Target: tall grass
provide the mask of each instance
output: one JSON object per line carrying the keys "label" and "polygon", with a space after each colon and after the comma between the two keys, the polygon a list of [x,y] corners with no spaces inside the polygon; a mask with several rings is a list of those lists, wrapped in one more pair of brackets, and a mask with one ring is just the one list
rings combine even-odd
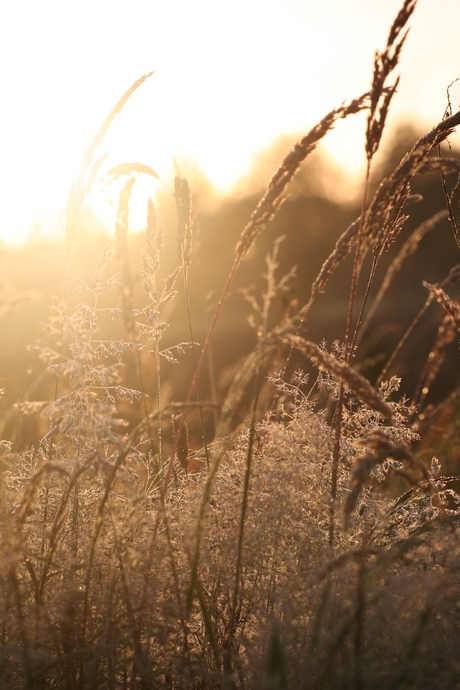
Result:
{"label": "tall grass", "polygon": [[[390,283],[429,232],[448,217],[458,238],[453,209],[457,185],[448,182],[459,167],[452,153],[444,158],[440,148],[460,121],[451,107],[442,121],[418,141],[369,198],[371,169],[398,81],[386,83],[397,66],[417,0],[406,0],[392,25],[385,50],[376,53],[371,91],[331,111],[287,154],[237,241],[234,260],[203,344],[196,343],[190,289],[194,253],[191,196],[187,179],[175,178],[177,266],[162,279],[164,237],[153,202],[149,199],[141,267],[137,270],[128,256],[131,175],[143,166],[117,166],[128,179],[120,195],[114,251],[109,244],[95,262],[91,280],[76,279],[81,301],[73,310],[68,303],[69,276],[80,211],[105,157],[95,155],[115,115],[147,77],[142,77],[126,92],[90,143],[69,196],[67,231],[67,269],[62,299],[55,298],[39,344],[33,347],[55,383],[53,400],[19,400],[15,409],[25,415],[39,415],[44,432],[38,444],[20,451],[9,439],[2,440],[0,600],[0,680],[4,688],[382,688],[456,687],[460,680],[458,609],[460,589],[458,478],[444,475],[435,453],[427,460],[425,435],[437,419],[454,434],[458,389],[435,407],[425,402],[449,347],[459,337],[460,309],[454,290],[460,272],[457,265],[438,283],[426,282],[427,301],[374,383],[364,375],[359,347]],[[342,233],[313,283],[308,301],[271,328],[273,301],[289,292],[296,270],[279,275],[280,242],[296,242],[296,237],[278,237],[266,258],[265,288],[261,295],[245,290],[257,341],[220,402],[204,397],[200,381],[214,332],[240,264],[279,209],[290,180],[318,143],[339,120],[364,110],[368,115],[363,148],[367,163],[361,216]],[[304,336],[311,308],[338,267],[354,248],[348,308],[336,343],[315,343]],[[398,358],[420,321],[435,304],[442,314],[441,325],[411,401],[399,394]],[[439,171],[449,207],[424,221],[405,242],[399,239],[415,198],[409,190],[413,177]],[[168,313],[178,294],[181,277],[184,296],[184,341],[164,347]],[[186,367],[187,351],[193,365],[183,402],[169,399],[164,364]],[[378,262],[395,245],[395,255],[369,307]],[[365,297],[356,317],[357,284],[372,254]],[[135,296],[136,270],[140,274],[143,298]]]}

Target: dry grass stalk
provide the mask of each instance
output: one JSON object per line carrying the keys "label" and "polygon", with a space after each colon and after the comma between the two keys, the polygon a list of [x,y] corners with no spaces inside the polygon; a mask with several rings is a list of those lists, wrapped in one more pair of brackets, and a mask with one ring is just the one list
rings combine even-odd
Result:
{"label": "dry grass stalk", "polygon": [[97,150],[102,143],[114,119],[121,111],[131,96],[154,72],[150,72],[139,78],[122,96],[106,118],[98,132],[94,135],[88,144],[83,155],[77,179],[72,184],[69,193],[66,228],[66,244],[68,258],[71,253],[73,242],[78,231],[79,213],[86,196],[90,193],[96,175],[107,154],[94,161]]}
{"label": "dry grass stalk", "polygon": [[[445,172],[442,168],[440,171],[441,183],[449,215],[449,220],[451,224],[455,240],[458,247],[460,250],[460,233],[458,208],[455,216],[453,208],[455,192],[460,188],[460,173],[457,177],[457,180],[450,192],[448,191],[447,184],[445,177]],[[456,79],[447,86],[447,106],[444,115],[444,120],[452,115],[452,107],[450,95],[450,87],[459,79]],[[452,148],[448,140],[449,158],[453,160]],[[441,147],[438,145],[438,157],[441,158]]]}
{"label": "dry grass stalk", "polygon": [[432,384],[436,378],[446,358],[446,351],[449,345],[455,340],[458,330],[458,326],[450,315],[446,314],[439,326],[434,343],[428,356],[412,398],[413,402],[417,405],[419,410],[423,409],[423,406]]}
{"label": "dry grass stalk", "polygon": [[368,161],[372,159],[378,149],[385,124],[386,118],[391,100],[397,88],[399,81],[399,77],[393,86],[385,89],[385,84],[390,74],[397,66],[402,48],[407,37],[408,30],[403,34],[401,34],[416,7],[417,0],[405,0],[390,30],[385,50],[381,53],[376,52],[374,60],[374,68],[371,92],[370,109],[367,123],[365,151]]}
{"label": "dry grass stalk", "polygon": [[451,135],[455,128],[460,122],[460,111],[440,123],[418,140],[410,152],[405,155],[393,173],[381,183],[377,191],[366,215],[364,227],[364,234],[366,245],[377,249],[382,246],[388,230],[391,226],[391,220],[399,209],[402,199],[408,192],[408,186],[413,176],[417,173],[431,151],[432,151]]}
{"label": "dry grass stalk", "polygon": [[430,293],[438,302],[452,319],[458,329],[460,329],[460,305],[456,304],[446,293],[443,289],[424,281],[423,285],[428,289]]}
{"label": "dry grass stalk", "polygon": [[460,161],[453,158],[440,157],[436,158],[428,158],[421,164],[418,170],[418,174],[430,174],[436,172],[441,172],[447,174],[460,171]]}
{"label": "dry grass stalk", "polygon": [[[184,178],[176,176],[174,182],[174,194],[177,218],[176,241],[176,249],[183,275],[185,298],[188,323],[192,354],[194,373],[197,374],[197,360],[195,344],[193,333],[189,293],[188,282],[188,273],[191,262],[192,254],[192,222],[191,195],[188,181]],[[207,465],[209,468],[209,457],[205,426],[198,374],[196,385],[196,393],[199,406],[199,410],[202,440],[206,456]],[[177,452],[181,449],[179,444]],[[184,431],[182,431],[182,438],[184,435]]]}
{"label": "dry grass stalk", "polygon": [[230,430],[229,426],[234,416],[243,397],[244,393],[259,367],[269,362],[272,355],[276,352],[280,345],[285,343],[285,339],[292,332],[292,328],[289,324],[284,327],[278,327],[259,340],[257,344],[238,371],[227,393],[226,397],[222,406],[218,429],[218,436],[227,434]]}
{"label": "dry grass stalk", "polygon": [[[352,275],[344,343],[344,361],[349,361],[360,326],[364,304],[359,315],[352,343],[350,347],[354,303],[358,278],[363,256],[362,249],[363,237],[365,233],[365,222],[370,219],[367,207],[372,160],[379,147],[389,107],[399,81],[399,76],[393,86],[385,87],[386,81],[397,65],[402,48],[407,36],[407,32],[401,37],[400,35],[415,8],[416,0],[405,0],[391,28],[385,49],[382,53],[376,52],[367,124],[365,148],[367,161],[363,200]],[[368,284],[365,300],[375,273],[376,263],[382,252],[386,250],[400,230],[406,218],[400,215],[410,193],[409,183],[399,188],[393,198],[393,206],[388,213],[379,248],[374,253],[375,257]],[[343,386],[341,386],[338,406],[337,425],[337,436],[333,467],[332,496],[334,500],[338,466],[343,400]],[[333,537],[333,527],[331,523],[331,541]]]}
{"label": "dry grass stalk", "polygon": [[[182,431],[176,455],[180,465],[185,470],[186,474],[188,470],[189,450],[189,446],[188,427],[186,423]],[[173,437],[175,439],[176,433],[176,416],[172,414],[171,419],[171,426]],[[180,416],[177,417],[179,421]]]}
{"label": "dry grass stalk", "polygon": [[448,214],[445,210],[435,214],[416,228],[402,246],[386,272],[383,281],[362,325],[361,332],[365,331],[370,321],[381,301],[384,295],[393,281],[396,275],[401,269],[404,262],[417,251],[420,243],[424,236],[433,229],[443,220],[447,218]]}
{"label": "dry grass stalk", "polygon": [[128,179],[120,193],[115,226],[115,231],[116,249],[118,262],[121,268],[122,279],[121,292],[121,296],[123,315],[123,319],[126,331],[131,337],[134,335],[133,296],[133,283],[130,266],[127,239],[127,235],[129,227],[129,203],[133,186],[136,178],[132,177]]}
{"label": "dry grass stalk", "polygon": [[337,241],[334,249],[324,263],[317,277],[312,285],[310,298],[307,307],[308,311],[316,296],[323,291],[330,277],[341,262],[348,255],[352,248],[359,230],[360,224],[360,218],[357,218],[342,234]]}
{"label": "dry grass stalk", "polygon": [[[431,293],[430,293],[425,303],[416,316],[394,350],[392,354],[377,380],[376,386],[379,386],[386,376],[402,348],[410,336],[423,315],[427,310],[435,296]],[[441,282],[440,287],[442,288],[452,286],[460,281],[460,263],[451,269],[447,277]]]}
{"label": "dry grass stalk", "polygon": [[436,405],[428,404],[425,408],[417,417],[416,425],[418,430],[422,433],[433,425],[435,419],[443,414],[448,409],[456,406],[460,399],[460,387],[457,387],[447,398]]}
{"label": "dry grass stalk", "polygon": [[188,269],[191,263],[192,251],[192,232],[191,209],[191,195],[188,181],[184,178],[176,176],[174,180],[174,195],[177,218],[176,241],[176,249],[180,264],[184,270]]}
{"label": "dry grass stalk", "polygon": [[[161,319],[161,307],[174,299],[176,295],[175,284],[180,267],[165,279],[163,289],[159,290],[157,284],[157,273],[160,267],[160,261],[164,246],[164,237],[163,228],[158,226],[156,210],[153,201],[149,198],[147,208],[146,245],[142,253],[142,273],[143,277],[142,286],[148,302],[144,308],[145,324],[137,323],[138,339],[146,337],[154,342],[154,348],[151,352],[155,355],[156,379],[157,458],[153,462],[153,438],[151,442],[151,454],[149,458],[146,488],[150,492],[161,471],[163,463],[162,454],[162,420],[161,397],[161,360],[164,355],[168,359],[174,359],[173,354],[168,352],[165,354],[160,347],[161,340],[167,325]],[[147,422],[150,424],[150,416]]]}
{"label": "dry grass stalk", "polygon": [[337,377],[338,379],[355,393],[358,398],[370,408],[379,412],[391,422],[393,415],[391,407],[375,389],[366,378],[357,372],[347,363],[339,360],[335,357],[327,353],[316,344],[291,333],[286,333],[280,337],[286,344],[293,347],[313,361],[314,364],[321,370],[325,370]]}
{"label": "dry grass stalk", "polygon": [[[397,87],[398,81],[384,93],[385,82],[398,63],[399,55],[405,40],[406,34],[398,41],[401,31],[405,26],[415,6],[415,2],[405,0],[403,6],[391,28],[385,51],[381,54],[376,53],[369,111],[367,120],[366,143],[365,147],[367,159],[367,165],[362,207],[354,260],[344,341],[344,362],[348,363],[350,355],[350,344],[354,303],[359,272],[362,259],[362,245],[365,228],[372,210],[367,211],[367,204],[372,160],[379,146],[389,106]],[[344,401],[344,385],[342,380],[338,399],[336,437],[332,467],[330,525],[330,544],[333,545],[334,537],[334,515],[339,467],[340,443]],[[402,226],[399,221],[400,211],[409,193],[409,187],[407,183],[398,190],[396,206],[397,210],[391,231],[395,233],[397,227]],[[351,347],[352,352],[360,324],[360,315]],[[392,216],[387,215],[387,220]]]}
{"label": "dry grass stalk", "polygon": [[393,439],[379,430],[369,434],[362,442],[369,450],[366,454],[359,457],[355,460],[351,473],[350,484],[350,489],[346,499],[344,511],[345,529],[349,529],[351,513],[355,510],[359,496],[365,484],[368,480],[371,472],[376,467],[390,458],[395,461],[413,461],[413,456],[408,447],[400,444],[395,444]]}
{"label": "dry grass stalk", "polygon": [[[417,142],[409,154],[404,157],[399,165],[391,176],[381,184],[365,217],[364,211],[367,195],[367,184],[366,184],[360,230],[358,236],[350,297],[350,301],[345,339],[345,360],[348,360],[348,348],[354,297],[359,269],[363,256],[368,246],[372,248],[374,258],[364,300],[358,320],[351,347],[352,352],[358,335],[365,304],[375,273],[377,263],[382,254],[387,251],[400,232],[408,216],[403,215],[402,211],[410,195],[410,181],[419,168],[422,162],[433,148],[439,147],[441,142],[447,138],[455,125],[460,121],[460,113],[450,118],[445,119]],[[338,437],[340,432],[341,411],[341,400],[339,404],[338,427]],[[361,255],[361,237],[364,237],[363,255]],[[370,164],[371,158],[368,162],[367,183],[369,179]],[[335,452],[338,453],[339,441]]]}

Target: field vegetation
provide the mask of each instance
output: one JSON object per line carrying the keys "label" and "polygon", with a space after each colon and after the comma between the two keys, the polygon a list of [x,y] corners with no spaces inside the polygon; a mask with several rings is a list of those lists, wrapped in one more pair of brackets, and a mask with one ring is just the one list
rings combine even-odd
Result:
{"label": "field vegetation", "polygon": [[[112,121],[149,75],[142,76],[122,97],[89,144],[68,197],[65,262],[38,263],[49,276],[55,293],[36,342],[30,344],[28,374],[6,378],[0,440],[0,680],[3,688],[136,688],[205,689],[460,688],[459,412],[460,228],[457,213],[460,164],[450,142],[460,121],[449,100],[442,120],[421,137],[408,130],[382,168],[375,164],[391,102],[398,88],[397,65],[418,0],[404,0],[382,51],[376,53],[370,90],[332,110],[287,153],[254,209],[237,202],[201,219],[194,211],[189,182],[178,173],[174,182],[175,228],[164,227],[151,199],[148,203],[145,234],[134,240],[128,231],[130,195],[140,164],[119,166],[115,173],[123,179],[113,241],[100,237],[89,245],[81,227],[87,201],[104,160],[101,146]],[[367,165],[360,208],[340,213],[332,201],[295,198],[281,206],[291,186],[301,190],[312,170],[316,146],[339,121],[360,113],[366,116],[363,151]],[[14,310],[31,320],[38,297],[31,284],[16,293],[3,284],[0,301],[4,338]],[[221,231],[227,215],[242,222],[229,233]],[[320,209],[328,213],[333,234],[324,235]]]}

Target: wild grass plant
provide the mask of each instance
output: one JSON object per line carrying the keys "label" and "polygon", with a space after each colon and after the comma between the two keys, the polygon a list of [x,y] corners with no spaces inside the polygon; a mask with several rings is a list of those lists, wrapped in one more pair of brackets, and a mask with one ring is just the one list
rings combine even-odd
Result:
{"label": "wild grass plant", "polygon": [[[436,284],[426,283],[427,301],[376,381],[369,380],[359,351],[370,320],[393,279],[427,233],[448,217],[458,240],[458,222],[454,213],[456,186],[447,174],[458,173],[459,163],[440,149],[460,121],[460,113],[446,112],[445,118],[413,146],[368,202],[372,164],[399,79],[387,84],[399,60],[416,0],[406,0],[392,26],[385,51],[376,53],[371,91],[330,112],[287,155],[240,235],[232,266],[203,344],[195,342],[190,284],[194,247],[190,187],[179,175],[175,181],[177,267],[162,278],[161,269],[165,239],[153,202],[149,199],[142,266],[135,268],[128,257],[129,198],[134,179],[129,177],[120,196],[115,242],[95,258],[91,280],[76,279],[81,301],[74,310],[68,306],[73,243],[78,241],[79,212],[104,158],[97,153],[111,122],[146,76],[127,91],[90,144],[68,199],[67,270],[62,299],[55,298],[36,351],[53,380],[51,400],[17,402],[16,412],[39,415],[44,432],[38,444],[20,451],[11,440],[2,440],[0,599],[0,680],[4,688],[428,688],[460,687],[458,479],[446,475],[423,435],[440,419],[447,433],[454,428],[459,392],[456,388],[435,406],[425,404],[450,344],[458,342],[460,307],[454,291],[460,275],[457,265]],[[296,270],[279,276],[280,242],[295,242],[295,237],[278,238],[266,259],[265,288],[261,295],[245,290],[256,341],[222,400],[204,396],[199,379],[212,360],[210,344],[236,272],[280,206],[289,182],[305,159],[338,120],[367,111],[365,146],[367,166],[361,215],[339,238],[312,285],[309,299],[272,328],[271,315],[275,298],[288,293]],[[310,308],[315,300],[327,300],[327,282],[348,254],[355,251],[344,330],[334,344],[315,343],[305,337]],[[411,400],[399,393],[398,358],[419,323],[435,304],[443,311],[435,341]],[[440,172],[448,205],[400,242],[400,233],[415,201],[409,186],[415,175]],[[171,400],[164,372],[166,364],[181,367],[190,355],[193,374],[183,401]],[[184,339],[174,346],[164,345],[171,305],[184,293]],[[394,249],[394,258],[370,306],[377,265],[383,254]],[[358,279],[368,269],[368,285],[362,305],[356,307]],[[144,298],[136,303],[135,278],[140,276]]]}

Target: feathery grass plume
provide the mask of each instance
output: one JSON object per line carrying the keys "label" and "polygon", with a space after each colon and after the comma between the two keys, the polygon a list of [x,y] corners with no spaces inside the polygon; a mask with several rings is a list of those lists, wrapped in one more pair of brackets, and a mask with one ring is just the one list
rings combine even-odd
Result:
{"label": "feathery grass plume", "polygon": [[[120,289],[122,316],[125,331],[129,340],[135,340],[136,324],[134,305],[134,283],[130,263],[128,241],[129,219],[129,205],[132,191],[136,178],[131,176],[126,182],[119,195],[119,204],[116,217],[115,232],[116,254],[118,265],[121,270],[121,280]],[[133,354],[133,360],[139,387],[143,395],[144,415],[148,417],[148,408],[143,376],[139,348]],[[130,165],[125,166],[121,165],[119,175],[125,174]],[[153,436],[149,426],[151,451],[153,454]],[[133,172],[140,172],[138,169]]]}
{"label": "feathery grass plume", "polygon": [[399,76],[393,86],[385,88],[386,80],[398,64],[401,51],[407,36],[408,30],[401,35],[417,4],[417,0],[405,0],[390,30],[385,50],[381,53],[376,51],[374,62],[374,68],[370,100],[370,109],[367,123],[365,151],[369,162],[378,150],[390,103],[399,83]]}
{"label": "feathery grass plume", "polygon": [[[405,0],[390,30],[386,48],[382,53],[376,52],[374,63],[374,68],[367,125],[365,147],[367,163],[362,208],[353,267],[344,343],[344,359],[348,363],[360,325],[360,316],[356,327],[352,345],[350,349],[351,328],[356,290],[359,272],[362,261],[362,241],[365,230],[365,221],[369,219],[366,213],[369,188],[371,165],[374,156],[378,149],[383,131],[389,107],[399,81],[399,76],[394,85],[389,87],[385,86],[387,79],[398,63],[400,54],[406,38],[407,32],[400,38],[401,32],[407,23],[415,7],[417,0]],[[400,212],[411,190],[407,185],[398,191],[394,207],[388,218],[388,231],[385,236],[396,235],[397,228],[401,228],[404,221],[400,221]],[[333,495],[336,482],[335,475],[338,466],[338,458],[342,409],[343,405],[343,387],[341,387],[338,406],[336,456],[334,460],[332,488]],[[368,288],[373,278],[373,272],[371,271]],[[386,239],[382,244],[381,251],[386,244]]]}
{"label": "feathery grass plume", "polygon": [[[314,300],[318,294],[324,292],[324,289],[329,279],[339,265],[348,255],[352,248],[359,230],[361,217],[359,217],[342,233],[336,242],[333,250],[324,262],[317,277],[312,284],[309,301],[305,309],[307,314]],[[412,197],[415,197],[414,201],[418,201],[419,197],[415,195],[411,195],[407,198],[406,203],[412,202]]]}
{"label": "feathery grass plume", "polygon": [[[119,316],[116,309],[99,305],[103,296],[119,287],[118,275],[109,273],[113,254],[107,245],[100,256],[97,268],[89,281],[78,280],[77,292],[88,297],[88,303],[81,302],[73,314],[67,315],[65,305],[57,300],[53,301],[50,319],[42,326],[50,339],[50,346],[41,343],[34,348],[51,373],[68,382],[68,389],[59,397],[45,406],[41,411],[42,416],[50,422],[52,428],[56,427],[61,439],[68,447],[69,458],[78,459],[79,453],[91,452],[102,443],[120,445],[119,429],[122,422],[116,418],[116,400],[138,400],[143,394],[122,385],[121,364],[124,354],[128,351],[136,351],[140,345],[124,340],[105,340],[97,337],[101,320]],[[57,341],[57,347],[52,347],[53,341]],[[100,363],[101,358],[106,364]]]}
{"label": "feathery grass plume", "polygon": [[251,248],[257,236],[272,219],[283,202],[283,193],[286,187],[304,160],[316,147],[318,143],[336,123],[339,119],[344,119],[350,115],[360,112],[369,106],[369,94],[367,93],[352,101],[347,105],[343,105],[331,111],[298,143],[286,157],[278,170],[271,180],[265,193],[254,210],[248,223],[242,232],[236,248],[236,254],[239,259],[243,258]]}
{"label": "feathery grass plume", "polygon": [[[360,328],[363,314],[370,288],[374,278],[377,264],[382,254],[387,251],[401,231],[408,216],[403,213],[403,209],[412,198],[410,194],[410,181],[416,173],[432,172],[429,162],[423,160],[436,145],[439,149],[440,141],[449,135],[441,132],[441,123],[416,143],[411,152],[404,157],[399,165],[391,176],[382,182],[371,204],[366,217],[362,216],[364,243],[363,250],[356,267],[361,263],[370,244],[374,256],[365,294],[355,330],[351,350],[352,352]],[[436,143],[438,136],[440,140]]]}
{"label": "feathery grass plume", "polygon": [[397,238],[409,216],[402,212],[410,195],[410,184],[408,183],[404,188],[398,189],[393,199],[393,206],[386,220],[385,225],[375,238],[375,242],[372,248],[374,256],[373,268],[371,271],[370,282],[371,282],[376,265],[382,254],[388,251],[391,245]]}
{"label": "feathery grass plume", "polygon": [[[157,425],[157,436],[158,450],[156,468],[151,460],[154,450],[152,447],[147,467],[148,485],[154,481],[154,476],[160,470],[162,462],[162,430],[161,407],[161,377],[159,347],[160,337],[158,306],[158,297],[155,276],[160,266],[160,257],[164,246],[163,229],[158,228],[156,210],[151,198],[149,196],[147,207],[147,225],[145,233],[146,244],[142,253],[142,270],[143,278],[142,287],[148,298],[149,311],[146,313],[148,322],[153,325],[154,329],[156,372],[156,399],[158,416]],[[142,336],[144,329],[138,333],[138,337]]]}
{"label": "feathery grass plume", "polygon": [[[358,276],[363,257],[362,242],[365,231],[365,224],[368,220],[367,204],[372,160],[379,147],[389,107],[399,81],[399,76],[393,86],[385,87],[386,80],[397,65],[407,34],[400,35],[415,8],[417,0],[405,0],[390,30],[386,48],[382,53],[376,51],[367,125],[365,146],[367,165],[361,215],[356,244],[344,341],[344,360],[348,362],[358,334],[365,303],[375,271],[376,261],[375,259],[369,279],[366,294],[350,348],[351,329]],[[400,216],[401,210],[410,192],[409,184],[405,186],[399,189],[395,197],[396,201],[391,213],[387,216],[388,226],[385,238],[375,256],[379,257],[382,250],[389,245],[388,237],[394,237],[405,221]],[[336,476],[338,471],[341,424],[343,404],[343,386],[341,385],[338,405],[336,446],[334,455],[331,492],[333,500],[335,496]],[[332,500],[331,517],[331,544],[333,539],[333,502]]]}
{"label": "feathery grass plume", "polygon": [[[267,363],[271,356],[279,347],[282,341],[277,340],[282,329],[290,330],[292,321],[290,315],[286,314],[280,327],[268,334],[264,335],[268,321],[271,304],[276,297],[283,296],[289,291],[291,282],[298,272],[295,265],[283,276],[277,280],[276,271],[279,265],[278,260],[280,243],[287,237],[283,235],[275,239],[272,252],[266,255],[265,259],[267,271],[263,276],[266,281],[267,287],[262,296],[261,305],[252,291],[243,288],[241,292],[245,300],[251,308],[251,312],[248,317],[249,324],[254,330],[259,342],[242,367],[238,372],[227,394],[221,410],[221,432],[230,421],[236,408],[253,373],[263,362]],[[272,404],[272,412],[275,408],[277,397],[276,396]]]}
{"label": "feathery grass plume", "polygon": [[413,396],[413,401],[418,402],[419,408],[423,408],[423,404],[430,389],[430,387],[437,375],[445,359],[445,353],[446,349],[455,339],[457,333],[460,328],[460,308],[458,301],[454,302],[444,291],[443,289],[424,282],[424,286],[430,291],[430,296],[435,297],[447,313],[439,327],[435,342],[429,354]]}
{"label": "feathery grass plume", "polygon": [[275,239],[271,253],[268,253],[265,258],[266,272],[261,276],[265,279],[266,285],[266,291],[262,294],[261,305],[254,294],[247,289],[241,290],[243,296],[251,308],[251,313],[248,318],[249,325],[254,329],[257,339],[261,338],[268,322],[270,309],[274,299],[278,297],[282,297],[290,290],[292,281],[297,276],[297,266],[295,265],[283,276],[279,280],[275,274],[279,266],[278,256],[281,243],[287,238],[284,234]]}
{"label": "feathery grass plume", "polygon": [[133,186],[136,181],[134,177],[129,178],[120,192],[119,199],[119,204],[116,217],[115,230],[116,250],[118,263],[121,268],[121,276],[122,280],[121,291],[123,318],[125,328],[128,335],[132,336],[134,332],[133,299],[133,283],[130,266],[127,240],[127,236],[129,225],[129,203]]}
{"label": "feathery grass plume", "polygon": [[367,212],[363,231],[366,244],[377,251],[381,248],[385,236],[398,208],[412,178],[420,169],[425,164],[428,154],[449,137],[460,122],[460,111],[450,117],[442,121],[426,134],[419,139],[413,147],[403,158],[392,174],[381,183]]}
{"label": "feathery grass plume", "polygon": [[[112,309],[99,306],[99,299],[105,293],[118,287],[117,276],[105,276],[111,261],[111,251],[107,246],[100,257],[97,269],[89,282],[79,281],[78,292],[88,294],[91,304],[80,303],[73,314],[67,315],[63,304],[56,300],[50,321],[43,326],[52,339],[57,339],[57,349],[40,345],[36,347],[40,357],[47,365],[50,372],[57,375],[68,384],[67,390],[54,400],[42,407],[41,416],[50,425],[50,430],[41,441],[41,453],[50,461],[53,448],[55,461],[69,468],[78,478],[80,466],[87,467],[87,458],[106,457],[121,445],[123,420],[117,417],[116,399],[132,402],[141,398],[141,393],[123,386],[120,371],[123,354],[128,350],[137,350],[136,344],[123,341],[105,341],[96,338],[100,322]],[[73,550],[78,552],[80,513],[89,509],[81,503],[79,482],[74,481],[71,487],[73,494],[73,505],[70,531],[73,536]],[[44,521],[45,526],[54,509],[51,503],[48,507],[48,497],[53,501],[53,494],[47,485],[45,490]],[[41,548],[44,554],[53,550],[53,544],[47,542],[49,535],[43,531],[44,540]],[[98,363],[100,359],[110,360],[103,364]]]}
{"label": "feathery grass plume", "polygon": [[[97,173],[108,154],[108,152],[94,161],[96,152],[103,141],[115,117],[122,109],[131,96],[154,72],[150,72],[137,80],[123,95],[109,114],[99,130],[92,138],[85,149],[77,178],[73,178],[69,191],[67,209],[65,237],[66,235],[66,250],[67,260],[63,292],[63,300],[66,300],[68,282],[70,271],[73,243],[78,232],[80,211],[85,198],[91,191]],[[59,376],[56,375],[54,399],[58,397]],[[51,454],[52,446],[49,448]]]}

